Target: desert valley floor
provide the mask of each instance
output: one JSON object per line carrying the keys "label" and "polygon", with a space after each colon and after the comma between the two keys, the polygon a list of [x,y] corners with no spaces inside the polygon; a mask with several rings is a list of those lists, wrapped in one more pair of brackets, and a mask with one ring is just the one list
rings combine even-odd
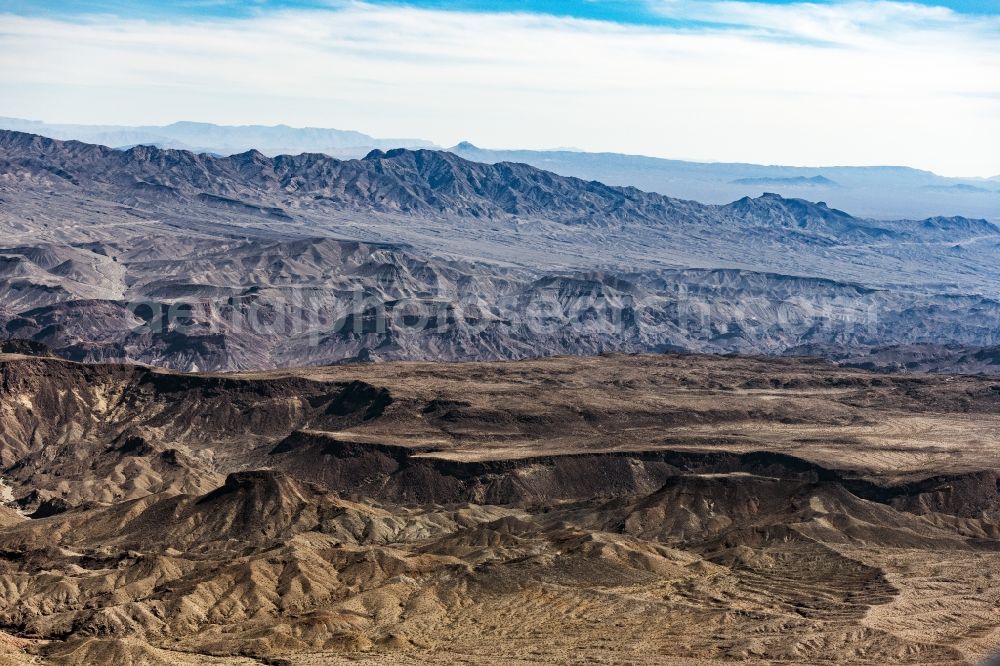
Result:
{"label": "desert valley floor", "polygon": [[624,355],[487,363],[386,363],[237,374],[183,374],[139,366],[78,364],[47,356],[0,355],[0,456],[8,502],[0,511],[0,664],[453,664],[978,663],[1000,645],[1000,380],[990,377],[866,373],[817,360],[683,355]]}

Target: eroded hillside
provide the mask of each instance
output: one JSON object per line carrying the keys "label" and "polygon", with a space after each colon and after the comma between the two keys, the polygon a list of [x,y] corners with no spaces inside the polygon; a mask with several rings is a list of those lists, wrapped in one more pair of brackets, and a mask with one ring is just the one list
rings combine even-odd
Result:
{"label": "eroded hillside", "polygon": [[82,365],[51,357],[0,355],[0,451],[10,498],[0,517],[0,620],[5,630],[3,663],[87,664],[565,663],[583,651],[601,663],[934,663],[974,663],[1000,644],[1000,589],[994,577],[1000,563],[1000,457],[992,444],[1000,422],[1000,386],[985,377],[868,374],[815,360],[649,355],[469,364],[381,364],[233,375],[186,375],[134,366]]}
{"label": "eroded hillside", "polygon": [[481,164],[439,150],[374,151],[363,159],[341,160],[316,153],[269,158],[256,151],[225,157],[140,146],[124,150],[0,130],[0,337],[33,340],[72,360],[139,362],[186,371],[232,371],[371,360],[495,360],[571,354],[667,351],[781,354],[804,348],[835,358],[887,347],[946,343],[976,350],[1000,345],[1000,280],[995,261],[1000,231],[987,220],[952,217],[891,221],[862,219],[826,205],[769,194],[713,206],[554,174],[520,163]]}

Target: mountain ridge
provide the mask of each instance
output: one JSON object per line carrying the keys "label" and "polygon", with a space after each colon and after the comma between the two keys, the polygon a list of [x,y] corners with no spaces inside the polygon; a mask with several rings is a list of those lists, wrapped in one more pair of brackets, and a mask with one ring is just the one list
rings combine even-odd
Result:
{"label": "mountain ridge", "polygon": [[146,146],[123,150],[0,130],[0,230],[9,241],[0,248],[0,337],[30,339],[74,360],[141,362],[189,370],[223,370],[380,360],[525,358],[531,356],[674,350],[779,354],[808,346],[835,357],[846,349],[947,342],[972,347],[1000,345],[1000,275],[994,263],[1000,232],[990,221],[957,217],[877,221],[858,218],[828,205],[766,193],[717,206],[559,175],[519,163],[482,164],[443,151],[394,149],[347,161],[316,153],[270,157],[254,149],[226,157]]}
{"label": "mountain ridge", "polygon": [[[1000,224],[1000,192],[983,186],[997,179],[941,177],[929,171],[899,166],[813,166],[797,167],[736,162],[699,162],[629,154],[558,149],[554,150],[482,149],[465,140],[447,150],[480,162],[512,161],[526,163],[564,175],[624,186],[629,185],[681,199],[723,204],[748,196],[759,196],[765,187],[776,188],[782,195],[793,198],[823,198],[836,207],[877,219],[923,218],[943,215],[960,214],[967,217],[984,217]],[[222,155],[236,154],[254,147],[269,155],[323,152],[342,158],[360,158],[374,148],[386,150],[396,147],[438,148],[432,142],[415,139],[375,139],[350,130],[328,130],[321,128],[288,128],[284,126],[220,126],[183,120],[163,127],[210,128],[242,138],[235,143],[208,136],[201,142],[172,140],[161,135],[136,134],[133,128],[118,126],[62,125],[0,117],[0,127],[124,148],[143,143]],[[323,132],[356,137],[346,143],[365,142],[350,148],[321,138]],[[299,138],[276,142],[254,130],[286,131]],[[823,183],[818,178],[826,178],[836,184]]]}
{"label": "mountain ridge", "polygon": [[[397,191],[396,206],[418,205],[431,210],[439,202],[455,204],[459,199],[479,198],[493,207],[493,212],[514,215],[532,215],[563,207],[625,219],[631,216],[650,221],[666,215],[676,216],[720,209],[744,213],[751,201],[774,208],[778,206],[826,219],[852,217],[841,211],[815,214],[821,206],[799,199],[790,199],[768,192],[755,199],[747,197],[723,206],[701,206],[702,210],[691,211],[692,202],[643,191],[634,187],[611,186],[570,176],[561,176],[522,163],[502,162],[491,165],[475,162],[445,151],[397,148],[386,152],[375,148],[361,159],[343,160],[316,152],[269,157],[254,149],[224,157],[149,146],[137,146],[124,150],[72,141],[63,142],[38,135],[0,130],[0,149],[37,150],[56,159],[63,154],[84,159],[93,167],[93,157],[110,159],[113,169],[140,168],[139,176],[151,169],[160,172],[187,168],[195,171],[180,183],[192,187],[210,187],[206,175],[247,179],[241,184],[267,188],[312,187],[313,193],[338,183],[346,183],[334,191],[342,197],[368,195],[364,203],[378,206],[386,197],[385,187],[391,190],[403,180],[422,191]],[[360,180],[374,176],[384,178],[368,193],[357,187]],[[997,232],[997,228],[986,219],[971,220],[983,234]],[[475,216],[490,212],[489,206],[472,205],[458,212]],[[56,174],[64,177],[73,164],[61,159]],[[639,204],[652,208],[652,214],[636,209]]]}
{"label": "mountain ridge", "polygon": [[470,159],[487,162],[515,160],[560,173],[620,185],[629,185],[682,198],[720,204],[747,196],[758,196],[764,187],[780,187],[783,195],[791,197],[822,197],[838,207],[854,211],[865,217],[880,218],[928,217],[958,213],[971,217],[985,217],[1000,222],[1000,192],[967,190],[963,187],[981,185],[984,179],[943,177],[929,171],[903,166],[795,166],[756,164],[745,162],[702,162],[609,152],[553,151],[518,149],[483,149],[465,141],[448,149]]}

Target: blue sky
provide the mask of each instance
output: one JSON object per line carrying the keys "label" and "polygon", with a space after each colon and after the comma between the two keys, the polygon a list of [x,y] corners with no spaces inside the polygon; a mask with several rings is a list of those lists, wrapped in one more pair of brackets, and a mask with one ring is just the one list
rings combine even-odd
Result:
{"label": "blue sky", "polygon": [[0,0],[0,115],[56,122],[142,125],[191,120],[229,124],[282,124],[359,130],[376,136],[424,138],[446,146],[464,140],[494,148],[546,148],[558,146],[689,159],[804,165],[907,165],[956,176],[1000,175],[1000,0],[835,0],[808,3],[789,0],[541,0],[483,0],[391,2],[385,0],[135,1],[87,0]]}
{"label": "blue sky", "polygon": [[[44,2],[25,0],[0,0],[0,11],[26,15],[77,15],[91,13],[105,13],[131,17],[199,16],[204,17],[244,17],[262,12],[293,9],[327,9],[337,4],[336,0],[180,0],[168,1],[146,0],[51,0]],[[630,0],[416,0],[409,2],[397,2],[393,0],[369,0],[372,4],[403,5],[434,9],[485,12],[522,12],[635,24],[659,25],[679,22],[655,10],[656,3]],[[909,0],[915,4],[947,8],[956,12],[974,15],[1000,15],[1000,0]],[[759,4],[782,5],[800,4],[801,0],[748,0]],[[812,0],[817,4],[837,4],[839,0]]]}

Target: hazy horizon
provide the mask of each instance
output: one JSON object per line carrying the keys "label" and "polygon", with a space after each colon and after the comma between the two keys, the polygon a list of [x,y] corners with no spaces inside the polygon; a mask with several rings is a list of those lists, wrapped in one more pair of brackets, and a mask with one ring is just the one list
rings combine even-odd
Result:
{"label": "hazy horizon", "polygon": [[[522,145],[500,146],[484,145],[468,137],[447,145],[426,137],[393,135],[387,136],[376,136],[356,128],[340,127],[298,126],[281,123],[264,124],[260,123],[232,124],[215,123],[201,120],[183,119],[153,124],[78,123],[73,121],[43,120],[36,118],[20,118],[0,113],[0,119],[15,120],[28,123],[37,123],[42,126],[40,130],[49,127],[78,125],[82,127],[135,129],[160,128],[185,124],[237,129],[244,128],[303,130],[328,130],[360,133],[381,141],[397,139],[425,141],[431,145],[418,147],[448,151],[462,144],[469,144],[474,148],[490,152],[561,152],[618,155],[702,164],[763,166],[761,167],[787,167],[799,169],[818,169],[889,168],[912,169],[929,172],[935,175],[960,180],[997,180],[1000,174],[981,176],[953,176],[905,164],[880,163],[876,164],[788,164],[763,161],[758,162],[722,160],[671,155],[656,155],[648,153],[627,153],[620,151],[588,151],[582,148],[569,146],[526,146]],[[123,146],[108,146],[116,149]]]}

